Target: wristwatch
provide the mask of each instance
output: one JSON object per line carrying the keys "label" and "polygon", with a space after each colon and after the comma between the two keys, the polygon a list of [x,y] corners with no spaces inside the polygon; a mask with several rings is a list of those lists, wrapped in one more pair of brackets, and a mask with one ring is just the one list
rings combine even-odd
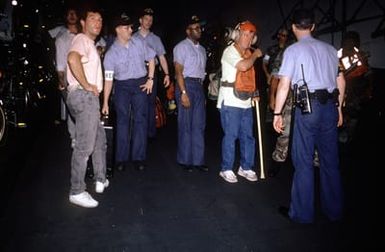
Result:
{"label": "wristwatch", "polygon": [[181,92],[182,94],[186,94],[186,90],[182,90]]}

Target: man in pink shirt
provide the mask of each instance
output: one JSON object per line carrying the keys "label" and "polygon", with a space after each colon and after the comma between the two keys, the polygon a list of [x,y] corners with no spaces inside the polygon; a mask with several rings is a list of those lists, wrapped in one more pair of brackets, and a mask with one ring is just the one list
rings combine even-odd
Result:
{"label": "man in pink shirt", "polygon": [[88,208],[96,207],[98,204],[86,190],[86,185],[84,179],[86,171],[88,158],[92,154],[92,159],[96,183],[95,192],[102,193],[109,183],[106,177],[106,139],[105,132],[100,122],[100,112],[99,93],[102,91],[103,83],[101,61],[94,42],[95,38],[99,35],[102,27],[102,18],[99,11],[88,5],[80,14],[80,21],[82,28],[82,32],[74,37],[68,56],[67,66],[70,71],[67,71],[68,89],[67,104],[71,113],[74,117],[76,122],[75,129],[75,145],[73,149],[71,164],[71,186],[69,198],[70,202],[77,205]]}

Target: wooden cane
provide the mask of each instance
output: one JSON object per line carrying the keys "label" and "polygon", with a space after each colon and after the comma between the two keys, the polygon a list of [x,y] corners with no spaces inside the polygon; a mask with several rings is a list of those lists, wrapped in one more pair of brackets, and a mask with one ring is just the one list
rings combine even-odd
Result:
{"label": "wooden cane", "polygon": [[264,164],[264,160],[262,143],[261,128],[261,119],[260,114],[259,101],[255,101],[255,105],[257,121],[258,138],[259,146],[259,156],[260,162],[260,177],[261,179],[265,179]]}

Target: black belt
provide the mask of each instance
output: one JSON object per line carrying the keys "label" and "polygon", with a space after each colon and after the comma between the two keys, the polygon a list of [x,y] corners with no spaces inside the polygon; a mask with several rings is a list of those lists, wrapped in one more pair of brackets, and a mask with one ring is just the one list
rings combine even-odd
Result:
{"label": "black belt", "polygon": [[203,79],[194,77],[185,77],[185,80],[195,81],[196,82],[203,83]]}
{"label": "black belt", "polygon": [[326,101],[330,99],[335,99],[333,100],[338,101],[338,97],[339,93],[338,89],[334,89],[332,93],[329,93],[328,90],[324,89],[319,89],[321,90],[315,90],[315,92],[310,92],[309,95],[310,99],[315,100],[315,99],[322,103],[326,103]]}
{"label": "black belt", "polygon": [[234,83],[229,83],[231,82],[223,81],[225,82],[221,82],[221,86],[226,87],[234,87]]}

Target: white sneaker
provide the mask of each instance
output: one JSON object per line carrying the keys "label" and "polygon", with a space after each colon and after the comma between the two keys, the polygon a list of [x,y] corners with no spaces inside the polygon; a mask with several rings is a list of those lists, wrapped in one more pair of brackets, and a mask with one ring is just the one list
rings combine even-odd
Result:
{"label": "white sneaker", "polygon": [[104,189],[108,187],[109,185],[109,181],[107,178],[104,183],[99,181],[96,181],[95,190],[98,193],[103,193]]}
{"label": "white sneaker", "polygon": [[90,194],[87,192],[85,191],[79,194],[69,196],[69,201],[74,204],[87,208],[93,208],[97,206],[98,206],[98,202],[92,198]]}
{"label": "white sneaker", "polygon": [[245,178],[250,181],[257,181],[258,179],[257,175],[256,174],[253,170],[249,169],[251,170],[243,170],[242,167],[239,167],[238,174],[239,175]]}
{"label": "white sneaker", "polygon": [[234,183],[238,182],[237,178],[233,171],[231,170],[227,170],[225,171],[221,171],[219,174],[224,180],[230,183]]}

